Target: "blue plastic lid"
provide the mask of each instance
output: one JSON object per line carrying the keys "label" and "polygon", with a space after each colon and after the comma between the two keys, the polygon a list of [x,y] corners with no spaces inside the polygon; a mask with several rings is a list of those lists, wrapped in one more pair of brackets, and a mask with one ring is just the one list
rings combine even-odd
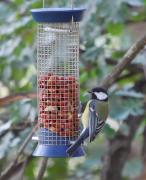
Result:
{"label": "blue plastic lid", "polygon": [[38,9],[32,9],[31,12],[33,17],[36,22],[51,23],[71,22],[72,20],[72,19],[76,22],[82,21],[80,20],[82,19],[85,9],[83,8],[73,8],[75,9],[69,8],[42,8]]}

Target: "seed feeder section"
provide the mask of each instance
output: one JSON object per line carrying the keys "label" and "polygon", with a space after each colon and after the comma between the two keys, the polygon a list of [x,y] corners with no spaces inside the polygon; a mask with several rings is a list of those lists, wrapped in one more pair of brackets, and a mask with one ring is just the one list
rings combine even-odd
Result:
{"label": "seed feeder section", "polygon": [[[80,131],[80,120],[78,116],[79,106],[79,92],[80,88],[79,83],[79,23],[81,20],[83,15],[84,9],[80,8],[42,8],[40,9],[35,9],[31,10],[34,20],[38,23],[37,32],[37,89],[38,111],[38,123],[39,129],[38,144],[33,154],[34,156],[51,157],[68,157],[66,151],[71,144],[73,142],[78,138]],[[81,145],[77,150],[72,157],[78,157],[84,155],[84,151]]]}

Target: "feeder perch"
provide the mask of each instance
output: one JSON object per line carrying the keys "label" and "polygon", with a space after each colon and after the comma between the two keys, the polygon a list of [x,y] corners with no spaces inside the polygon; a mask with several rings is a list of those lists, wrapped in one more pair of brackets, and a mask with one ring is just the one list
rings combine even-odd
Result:
{"label": "feeder perch", "polygon": [[[79,104],[79,92],[80,88],[79,85],[79,22],[82,18],[84,9],[76,8],[57,8],[53,9],[47,8],[43,8],[41,9],[35,9],[31,10],[34,20],[38,23],[37,34],[37,68],[38,110],[38,121],[39,131],[38,144],[33,154],[34,156],[53,157],[68,157],[66,151],[73,141],[74,141],[78,138],[80,131],[80,119],[78,118]],[[82,147],[79,147],[72,157],[78,157],[84,155],[84,151]]]}

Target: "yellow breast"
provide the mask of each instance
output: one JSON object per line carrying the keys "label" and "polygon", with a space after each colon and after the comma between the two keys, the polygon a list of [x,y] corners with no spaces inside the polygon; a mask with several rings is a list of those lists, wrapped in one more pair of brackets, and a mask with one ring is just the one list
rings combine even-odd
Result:
{"label": "yellow breast", "polygon": [[88,101],[88,102],[84,111],[83,115],[82,116],[82,120],[83,128],[84,128],[88,127],[89,113],[89,105],[91,101],[92,100]]}

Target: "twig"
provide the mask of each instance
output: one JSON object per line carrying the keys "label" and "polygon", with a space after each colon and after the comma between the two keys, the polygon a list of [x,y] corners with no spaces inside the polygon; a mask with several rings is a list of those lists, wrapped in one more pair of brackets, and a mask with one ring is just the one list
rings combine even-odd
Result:
{"label": "twig", "polygon": [[26,128],[31,126],[33,124],[29,122],[24,121],[26,122],[24,123],[18,123],[17,125],[13,125],[9,127],[9,128],[5,130],[0,133],[0,139],[4,136],[10,131],[14,132],[18,132],[24,130]]}
{"label": "twig", "polygon": [[[146,43],[146,36],[144,36],[144,37],[135,43],[128,51],[119,63],[116,65],[111,74],[106,77],[100,85],[106,89],[107,89],[118,79],[121,73],[131,62],[136,56],[144,47]],[[131,142],[132,142],[133,136],[131,135],[135,134],[135,132],[137,129],[142,117],[139,117],[138,120],[137,124],[134,124],[133,122],[133,118],[135,118],[136,117],[132,117],[132,118],[133,127],[132,124],[130,125],[132,129],[131,133],[130,133],[128,141],[126,139],[126,142],[124,137],[124,147],[125,145],[127,149],[126,154],[127,155],[129,151]],[[44,158],[42,161],[42,165],[41,163],[39,174],[37,180],[41,180],[45,172],[47,161],[48,160]],[[119,171],[121,170],[121,166],[119,166]],[[102,179],[104,179],[104,175],[103,173]],[[104,168],[103,172],[106,172]],[[129,143],[129,145],[126,144]],[[119,174],[120,176],[120,171]]]}
{"label": "twig", "polygon": [[129,134],[127,135],[122,134],[120,131],[117,134],[114,138],[109,140],[108,143],[109,143],[105,154],[104,153],[103,162],[103,167],[101,175],[101,180],[121,180],[122,178],[122,170],[128,158],[129,153],[131,148],[132,141],[139,126],[142,121],[144,116],[140,116],[134,117],[136,116],[130,116],[125,121],[129,129]]}
{"label": "twig", "polygon": [[[119,132],[117,134],[113,139],[109,140],[109,146],[108,146],[106,154],[104,156],[103,163],[103,167],[101,176],[101,180],[109,180],[107,179],[114,180],[121,180],[122,178],[122,170],[127,159],[130,151],[132,141],[135,134],[139,126],[143,119],[143,116],[140,116],[136,117],[132,116],[127,118],[126,122],[128,127],[129,127],[129,133],[127,137]],[[131,63],[139,52],[143,49],[146,44],[146,36],[144,36],[144,37],[135,43],[127,52],[120,62],[116,65],[111,74],[110,74],[106,77],[105,78],[101,84],[101,86],[107,89],[112,86],[119,77],[119,76],[124,69]]]}
{"label": "twig", "polygon": [[[134,59],[139,52],[143,49],[146,44],[146,36],[144,36],[144,37],[135,43],[127,52],[121,60],[114,68],[111,74],[110,74],[106,77],[105,78],[101,84],[102,87],[106,89],[107,89],[111,86],[112,86],[119,77],[122,72]],[[20,93],[22,94],[18,94],[6,97],[7,98],[1,98],[0,101],[0,106],[8,105],[9,104],[16,101],[20,100],[24,98],[37,98],[36,93]],[[13,166],[17,161],[20,155],[23,151],[23,150],[28,143],[31,138],[33,134],[36,129],[36,127],[35,127],[27,138],[24,143],[20,148],[16,157],[11,166],[9,166],[3,174],[7,173]],[[37,180],[40,178],[42,178],[46,168],[47,164],[47,159],[44,158],[40,167],[40,169]],[[134,125],[133,121],[132,119],[132,122]],[[130,146],[128,145],[127,145],[128,147]],[[132,126],[131,127],[132,129]]]}
{"label": "twig", "polygon": [[40,159],[40,165],[37,178],[35,179],[38,180],[42,180],[47,166],[48,158],[43,157],[43,158]]}
{"label": "twig", "polygon": [[[146,124],[143,132],[143,140],[142,155],[142,160],[143,166],[140,176],[133,180],[145,180],[146,178]],[[146,65],[143,65],[143,69],[145,78],[146,81]]]}
{"label": "twig", "polygon": [[11,171],[12,168],[13,170],[13,168],[17,162],[19,157],[20,156],[27,145],[32,137],[34,133],[37,129],[37,124],[32,130],[28,136],[26,138],[23,144],[22,144],[18,150],[17,154],[15,158],[11,164],[1,173],[1,178]]}
{"label": "twig", "polygon": [[140,176],[137,177],[132,180],[146,180],[146,125],[143,133],[143,140],[142,155],[142,160],[143,166]]}
{"label": "twig", "polygon": [[[114,68],[114,69],[111,74],[107,75],[102,82],[101,85],[103,87],[106,89],[108,89],[119,77],[122,72],[134,59],[139,52],[143,49],[146,44],[146,36],[145,36],[138,41],[129,49],[121,60]],[[7,97],[3,98],[0,99],[0,106],[8,105],[9,104],[14,102],[25,98],[29,98],[32,99],[37,97],[37,94],[35,93],[19,93],[21,94],[11,95]]]}
{"label": "twig", "polygon": [[28,93],[21,93],[13,95],[8,96],[4,98],[0,98],[0,107],[5,106],[11,103],[15,102],[19,100],[21,100],[25,98],[33,99],[37,97],[37,94],[32,92],[33,93],[30,92]]}
{"label": "twig", "polygon": [[[118,77],[116,81],[118,82],[119,81],[124,80],[131,77],[139,75],[134,72],[130,72],[122,76]],[[141,74],[141,70],[140,73],[138,74]]]}
{"label": "twig", "polygon": [[145,127],[143,134],[143,147],[142,151],[143,163],[143,175],[145,180],[146,178],[146,124]]}
{"label": "twig", "polygon": [[17,161],[20,155],[23,151],[24,149],[27,145],[31,139],[33,135],[36,131],[38,126],[36,125],[32,130],[25,140],[24,142],[20,147],[17,153],[17,155],[15,159],[15,161]]}
{"label": "twig", "polygon": [[10,3],[10,0],[0,0],[1,1],[4,3]]}
{"label": "twig", "polygon": [[134,59],[139,52],[143,49],[146,44],[146,34],[145,36],[136,42],[127,52],[121,60],[114,68],[111,74],[110,74],[106,77],[105,78],[102,82],[101,85],[103,88],[107,89],[113,84],[114,84],[117,79],[121,73]]}
{"label": "twig", "polygon": [[24,173],[25,168],[30,160],[31,158],[29,155],[28,157],[24,157],[26,158],[16,163],[15,164],[7,173],[2,176],[0,176],[0,180],[6,180],[10,179],[10,176],[13,180],[15,176],[18,172],[19,175],[20,172],[18,171],[21,171],[21,177],[18,178],[24,179],[22,177]]}

